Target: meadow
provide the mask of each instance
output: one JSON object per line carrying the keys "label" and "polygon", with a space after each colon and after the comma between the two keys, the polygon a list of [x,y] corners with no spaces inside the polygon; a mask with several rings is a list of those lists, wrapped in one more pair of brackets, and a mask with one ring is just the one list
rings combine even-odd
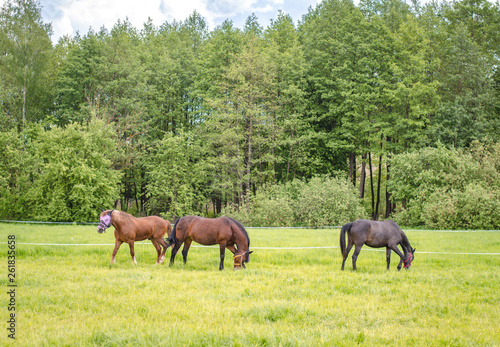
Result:
{"label": "meadow", "polygon": [[[499,346],[500,339],[500,232],[454,232],[407,230],[406,234],[417,251],[410,270],[396,271],[398,257],[393,253],[390,271],[386,271],[385,250],[375,251],[365,246],[357,260],[358,271],[353,273],[350,258],[346,263],[346,271],[340,271],[341,255],[338,247],[339,229],[248,229],[253,253],[245,270],[233,271],[230,251],[226,252],[225,271],[218,271],[219,249],[211,247],[192,247],[184,265],[179,251],[174,266],[155,265],[155,250],[149,241],[136,243],[137,266],[132,263],[127,244],[120,247],[115,264],[109,265],[114,239],[112,229],[104,234],[97,234],[96,226],[8,224],[0,222],[0,283],[3,289],[0,295],[1,345],[32,346],[348,346],[355,344],[375,345],[450,346]],[[16,341],[7,338],[8,303],[7,248],[8,235],[16,235]]]}

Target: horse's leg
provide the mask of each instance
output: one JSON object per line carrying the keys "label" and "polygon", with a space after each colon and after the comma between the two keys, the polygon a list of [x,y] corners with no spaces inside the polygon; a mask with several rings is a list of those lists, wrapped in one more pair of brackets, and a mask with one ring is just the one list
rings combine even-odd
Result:
{"label": "horse's leg", "polygon": [[343,257],[343,260],[341,270],[345,270],[344,269],[345,262],[348,256],[353,245],[349,242],[346,248],[345,257]]}
{"label": "horse's leg", "polygon": [[391,253],[391,249],[388,247],[386,247],[386,256],[387,266],[387,270],[389,270],[390,264]]}
{"label": "horse's leg", "polygon": [[224,242],[220,243],[220,263],[219,270],[223,270],[224,268],[224,264],[225,252],[226,244],[227,243]]}
{"label": "horse's leg", "polygon": [[183,249],[182,251],[183,261],[185,265],[187,261],[187,255],[192,241],[191,239],[187,239],[184,243]]}
{"label": "horse's leg", "polygon": [[230,250],[233,254],[236,254],[237,252],[237,250],[235,246],[233,245],[229,246],[226,246],[226,248]]}
{"label": "horse's leg", "polygon": [[113,264],[115,262],[115,258],[118,251],[118,250],[123,242],[119,240],[116,240],[115,243],[115,247],[113,251],[112,256],[111,263]]}
{"label": "horse's leg", "polygon": [[128,242],[130,250],[130,254],[134,263],[137,264],[135,257],[134,244],[134,240]]}
{"label": "horse's leg", "polygon": [[164,263],[166,250],[167,250],[168,246],[163,237],[159,240],[156,241],[161,245],[163,249],[159,260],[160,264],[163,263]]}
{"label": "horse's leg", "polygon": [[359,245],[356,245],[355,248],[352,258],[353,266],[353,271],[356,271],[356,264],[357,258],[360,252],[363,245],[363,244]]}
{"label": "horse's leg", "polygon": [[391,249],[400,256],[400,261],[397,267],[398,271],[401,269],[404,259],[405,261],[403,253],[397,248],[397,244],[396,246],[389,246],[390,248]]}
{"label": "horse's leg", "polygon": [[160,262],[161,252],[161,248],[160,243],[156,240],[152,238],[150,239],[157,252],[157,259],[156,264],[159,264]]}

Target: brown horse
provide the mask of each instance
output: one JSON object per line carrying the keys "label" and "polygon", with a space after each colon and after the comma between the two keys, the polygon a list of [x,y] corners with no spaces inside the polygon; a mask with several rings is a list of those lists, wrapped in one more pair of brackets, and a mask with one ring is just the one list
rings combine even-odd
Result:
{"label": "brown horse", "polygon": [[[397,268],[399,272],[403,263],[405,269],[409,269],[414,258],[415,249],[412,248],[406,235],[396,223],[390,220],[384,221],[358,220],[354,222],[345,224],[342,228],[340,234],[340,248],[343,256],[343,260],[341,270],[344,270],[345,262],[353,245],[356,247],[352,257],[353,266],[353,270],[356,270],[356,261],[361,249],[364,244],[374,248],[386,247],[386,253],[387,269],[389,271],[391,250],[397,253],[401,259]],[[346,232],[348,235],[348,244],[346,248],[345,237]],[[402,247],[404,254],[398,249],[398,243]]]}
{"label": "brown horse", "polygon": [[250,253],[249,249],[250,241],[247,232],[240,222],[228,217],[221,217],[213,219],[196,216],[186,216],[177,220],[170,235],[167,240],[169,246],[174,243],[169,264],[173,266],[175,257],[182,243],[185,243],[182,252],[184,263],[186,263],[188,251],[192,241],[196,242],[203,245],[220,245],[220,263],[219,270],[223,270],[224,266],[225,248],[228,248],[234,255],[234,269],[245,267],[244,262],[248,263]]}
{"label": "brown horse", "polygon": [[132,260],[136,263],[134,248],[134,242],[150,239],[157,251],[158,256],[156,263],[163,263],[165,258],[165,252],[168,247],[164,239],[165,234],[170,235],[172,227],[170,222],[156,216],[152,216],[137,218],[125,212],[117,210],[101,210],[103,211],[100,215],[100,222],[97,230],[100,234],[112,225],[115,227],[114,236],[115,234],[115,247],[112,256],[111,263],[115,263],[115,257],[121,244],[125,242],[129,244]]}

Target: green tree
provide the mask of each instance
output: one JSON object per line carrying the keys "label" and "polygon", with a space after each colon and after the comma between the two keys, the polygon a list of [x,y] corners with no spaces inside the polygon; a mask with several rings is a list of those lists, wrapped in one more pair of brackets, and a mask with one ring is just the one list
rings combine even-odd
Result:
{"label": "green tree", "polygon": [[498,55],[500,50],[500,33],[498,29],[500,22],[500,8],[498,2],[494,3],[486,0],[453,0],[444,12],[445,18],[450,22],[449,29],[450,33],[455,32],[462,26],[465,26],[472,39],[477,45],[481,47],[483,51]]}
{"label": "green tree", "polygon": [[451,34],[444,47],[441,68],[439,73],[441,101],[435,117],[429,130],[431,138],[435,141],[439,141],[450,146],[461,147],[468,146],[473,140],[498,139],[499,118],[497,113],[498,105],[492,74],[494,67],[491,62],[479,49],[463,26],[456,29],[455,33]]}
{"label": "green tree", "polygon": [[237,196],[240,201],[244,198],[248,198],[252,188],[274,178],[273,166],[276,160],[273,151],[276,146],[276,138],[273,133],[277,130],[274,116],[277,108],[277,99],[275,77],[276,71],[275,66],[266,53],[262,48],[262,40],[251,32],[246,39],[246,44],[234,62],[228,69],[224,75],[225,80],[222,86],[226,92],[215,98],[207,100],[212,110],[212,115],[205,121],[205,130],[211,132],[210,136],[217,146],[225,147],[224,138],[216,139],[212,135],[218,136],[224,127],[232,131],[233,135],[227,134],[229,138],[234,139],[233,144],[229,143],[233,157],[231,160],[239,163],[234,167],[235,179],[232,184],[238,188]]}
{"label": "green tree", "polygon": [[310,168],[311,174],[332,173],[336,170],[346,170],[349,153],[354,149],[340,134],[341,130],[342,118],[345,114],[344,95],[350,92],[345,84],[349,82],[351,76],[344,76],[352,70],[352,64],[363,57],[356,54],[356,48],[360,47],[359,27],[364,20],[362,14],[351,1],[337,0],[331,0],[323,2],[314,9],[310,9],[299,27],[300,38],[306,60],[309,64],[307,75],[306,101],[308,99],[306,118],[314,133],[309,145],[309,157],[314,159]]}
{"label": "green tree", "polygon": [[208,200],[206,196],[208,190],[206,183],[206,163],[202,160],[204,151],[194,138],[193,133],[180,130],[176,135],[166,134],[163,139],[150,147],[148,156],[142,160],[147,173],[146,175],[148,200],[146,208],[149,214],[160,214],[172,220],[178,217],[190,214],[199,214],[203,211]]}
{"label": "green tree", "polygon": [[226,122],[222,115],[224,111],[222,106],[214,106],[214,102],[224,105],[224,97],[229,96],[230,84],[226,77],[228,70],[235,62],[243,47],[243,33],[233,25],[232,21],[226,21],[212,31],[201,47],[200,57],[197,62],[197,73],[194,85],[194,96],[200,100],[200,117],[196,127],[197,135],[205,142],[206,154],[205,161],[209,167],[208,174],[209,184],[211,188],[210,197],[216,209],[216,213],[221,213],[222,204],[235,198],[236,193],[239,197],[240,187],[242,158],[239,153],[242,134],[235,131],[235,125],[229,118]]}
{"label": "green tree", "polygon": [[39,2],[31,0],[8,0],[3,6],[0,12],[0,88],[1,103],[2,113],[9,119],[9,127],[16,126],[19,130],[30,121],[37,121],[45,118],[52,105],[51,85],[50,78],[47,73],[52,52],[52,44],[50,40],[51,30],[51,24],[44,24],[41,15],[41,8]]}
{"label": "green tree", "polygon": [[307,150],[307,144],[311,136],[308,124],[304,118],[306,107],[305,92],[307,67],[304,54],[300,45],[298,32],[291,17],[280,11],[277,16],[264,32],[264,38],[266,42],[264,49],[275,66],[275,79],[277,99],[277,107],[274,117],[275,128],[270,134],[278,147],[271,149],[276,159],[273,168],[277,181],[285,182],[292,179],[296,176],[311,175],[308,170],[311,163]]}
{"label": "green tree", "polygon": [[28,126],[19,134],[16,129],[5,132],[0,132],[0,148],[2,148],[2,154],[0,157],[0,218],[7,219],[25,219],[32,213],[31,207],[26,201],[29,189],[40,172],[41,162],[39,158],[33,153],[33,138],[36,138],[41,130],[39,126]]}
{"label": "green tree", "polygon": [[33,150],[32,155],[40,161],[34,177],[25,195],[24,200],[29,210],[25,217],[46,221],[95,221],[99,214],[100,209],[113,206],[114,202],[118,197],[119,182],[121,174],[112,167],[111,159],[116,149],[116,144],[113,139],[114,132],[112,128],[100,120],[93,119],[88,125],[83,126],[73,123],[64,128],[55,128],[41,132],[33,141]]}
{"label": "green tree", "polygon": [[[240,29],[235,28],[232,21],[226,20],[212,31],[201,47],[200,57],[198,61],[197,75],[195,81],[195,95],[203,101],[207,98],[215,97],[224,92],[222,85],[224,74],[233,63],[243,47],[243,35]],[[204,107],[202,112],[207,115],[211,111],[209,107]]]}

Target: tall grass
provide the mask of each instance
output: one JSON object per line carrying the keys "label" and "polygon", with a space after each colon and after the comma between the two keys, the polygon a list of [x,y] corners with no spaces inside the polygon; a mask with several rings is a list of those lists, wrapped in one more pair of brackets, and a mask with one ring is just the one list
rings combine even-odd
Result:
{"label": "tall grass", "polygon": [[[416,231],[406,232],[417,253],[410,271],[396,272],[398,258],[394,255],[390,272],[385,270],[385,252],[371,251],[365,245],[358,259],[358,272],[352,273],[350,259],[346,271],[340,271],[341,257],[339,248],[299,249],[264,249],[260,247],[295,247],[338,246],[339,229],[248,229],[254,254],[245,270],[233,271],[229,251],[226,257],[226,270],[218,271],[219,248],[199,247],[190,249],[187,265],[183,264],[180,255],[173,267],[154,264],[157,255],[151,243],[136,243],[137,265],[133,265],[126,244],[120,248],[115,265],[109,265],[114,241],[112,232],[100,235],[93,226],[57,226],[0,224],[0,242],[6,242],[9,234],[16,234],[18,283],[17,304],[18,318],[15,344],[21,346],[125,346],[129,345],[172,346],[240,346],[259,345],[323,346],[363,344],[376,345],[468,345],[496,346],[500,344],[498,324],[500,320],[500,255],[456,254],[461,253],[498,253],[500,249],[500,232],[455,233]],[[7,288],[7,246],[2,244],[0,254],[4,268],[0,283]],[[7,294],[0,294],[1,317],[4,323],[7,319]],[[106,245],[70,246],[28,245],[26,243],[78,243]],[[0,344],[10,344],[6,329],[1,329]]]}

